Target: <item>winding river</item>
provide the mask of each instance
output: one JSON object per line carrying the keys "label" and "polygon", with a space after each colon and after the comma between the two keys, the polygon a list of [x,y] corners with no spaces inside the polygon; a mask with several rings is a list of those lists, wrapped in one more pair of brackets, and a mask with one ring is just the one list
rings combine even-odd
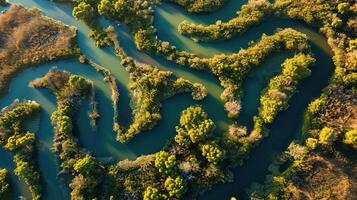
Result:
{"label": "winding river", "polygon": [[[247,1],[230,0],[223,8],[216,12],[208,15],[193,15],[176,6],[169,4],[161,4],[155,8],[155,25],[158,30],[160,39],[168,41],[181,49],[192,51],[204,57],[208,57],[218,53],[231,53],[247,47],[248,42],[259,39],[262,33],[273,34],[276,28],[292,27],[308,35],[317,62],[310,77],[303,80],[298,89],[298,93],[291,99],[289,109],[280,113],[270,128],[270,136],[264,140],[257,148],[252,151],[248,160],[234,171],[235,181],[231,183],[217,185],[211,190],[205,193],[202,199],[228,199],[233,195],[243,198],[245,193],[243,189],[248,187],[251,183],[264,181],[269,165],[276,156],[284,150],[293,139],[298,137],[304,110],[309,102],[318,97],[322,89],[327,85],[333,69],[333,64],[331,59],[332,53],[324,37],[315,30],[295,21],[283,19],[271,19],[258,26],[252,28],[244,34],[228,41],[213,43],[196,43],[178,33],[176,27],[183,19],[204,24],[212,23],[218,19],[227,20],[235,16],[236,11]],[[110,97],[111,95],[109,85],[103,81],[103,77],[88,65],[82,64],[74,59],[53,62],[27,69],[18,74],[11,82],[8,94],[0,99],[0,108],[4,107],[12,103],[16,98],[34,100],[41,104],[42,108],[41,114],[29,124],[29,129],[36,131],[38,141],[37,147],[38,164],[44,181],[45,199],[54,200],[69,199],[69,189],[57,177],[59,169],[55,154],[51,151],[53,136],[53,129],[49,117],[56,108],[56,99],[48,90],[40,89],[33,89],[26,86],[33,79],[44,76],[53,67],[81,75],[92,80],[96,88],[96,97],[99,104],[99,112],[101,116],[96,130],[91,131],[87,114],[88,102],[85,102],[79,114],[76,125],[79,135],[79,144],[100,159],[117,161],[124,159],[134,159],[141,155],[153,153],[159,151],[168,139],[174,136],[175,126],[179,120],[180,111],[196,103],[189,95],[180,95],[168,100],[163,103],[162,112],[163,120],[152,130],[141,134],[128,144],[123,145],[115,141],[115,134],[112,130],[112,120],[113,114]],[[17,3],[29,8],[37,7],[46,15],[78,29],[78,42],[83,54],[112,71],[118,82],[120,93],[119,117],[122,124],[129,124],[131,116],[129,106],[128,86],[130,82],[128,74],[111,48],[98,49],[87,35],[89,28],[83,23],[74,19],[71,14],[71,9],[69,5],[50,2],[46,0],[8,0],[12,3]],[[185,78],[191,81],[203,83],[209,91],[209,95],[202,103],[208,114],[218,125],[217,132],[223,132],[232,121],[227,118],[221,101],[218,97],[223,90],[215,77],[205,72],[200,72],[181,67],[156,56],[148,55],[136,49],[132,38],[124,25],[117,26],[117,22],[110,22],[102,20],[103,25],[111,23],[115,25],[121,43],[128,54],[141,62],[155,65],[162,69],[172,70],[176,76]],[[253,71],[244,83],[244,96],[242,100],[243,107],[241,117],[237,120],[242,124],[252,127],[252,118],[257,112],[261,90],[266,86],[270,78],[279,73],[281,63],[287,58],[292,56],[288,53],[281,53],[272,55],[260,68]],[[11,178],[15,188],[15,196],[22,196],[31,198],[26,188],[16,177],[12,171],[15,167],[11,155],[0,147],[0,168],[7,168],[11,173]]]}

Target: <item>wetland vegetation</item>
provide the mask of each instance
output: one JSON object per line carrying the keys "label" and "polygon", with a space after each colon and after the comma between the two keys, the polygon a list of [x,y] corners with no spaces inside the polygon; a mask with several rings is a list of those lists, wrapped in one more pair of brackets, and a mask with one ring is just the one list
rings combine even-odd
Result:
{"label": "wetland vegetation", "polygon": [[[325,0],[277,0],[273,2],[265,0],[248,0],[243,6],[231,0],[126,0],[58,0],[54,2],[10,0],[11,5],[0,15],[0,90],[3,95],[9,87],[9,94],[22,94],[20,90],[28,90],[39,95],[29,100],[14,100],[0,111],[0,158],[5,160],[0,162],[0,198],[11,199],[21,195],[34,199],[141,199],[148,200],[171,199],[313,199],[356,199],[357,97],[356,89],[357,73],[357,4],[352,0],[329,1]],[[154,23],[162,18],[162,9],[167,9],[175,15],[184,14],[186,20],[177,20],[173,27],[167,27],[175,39],[162,37],[163,24]],[[41,75],[30,68],[58,59],[67,59],[71,57],[79,58],[65,67],[43,69]],[[209,21],[203,19],[236,4],[237,15]],[[221,44],[235,46],[229,51],[208,55],[196,50]],[[33,74],[26,79],[29,89],[20,84],[15,91],[11,81],[20,71]],[[145,146],[157,146],[156,150],[142,151],[132,156],[121,152],[125,149],[134,150]],[[45,134],[41,134],[41,126],[36,130],[35,118],[52,123]],[[272,28],[265,24],[278,19],[285,20],[286,24]],[[99,134],[92,133],[85,125],[94,120]],[[261,28],[247,45],[242,38],[256,31]],[[278,60],[283,53],[282,63],[274,62],[275,68],[268,68],[269,59]],[[264,81],[253,78],[265,69]],[[25,192],[20,190],[16,177],[25,185]],[[13,164],[6,160],[6,156],[13,157]],[[52,135],[45,144],[44,135]],[[110,152],[125,154],[119,158]],[[248,178],[240,179],[242,173],[247,173]],[[211,84],[221,84],[217,90]],[[267,142],[278,147],[266,147]],[[52,110],[43,102],[51,103]],[[93,143],[88,143],[88,138],[93,138]],[[243,183],[236,189],[236,182]],[[176,100],[181,96],[188,100]],[[38,4],[39,8],[28,8]],[[167,122],[166,129],[160,128]],[[51,160],[52,165],[43,163]],[[6,1],[0,1],[5,7]],[[57,11],[65,15],[56,15]]]}

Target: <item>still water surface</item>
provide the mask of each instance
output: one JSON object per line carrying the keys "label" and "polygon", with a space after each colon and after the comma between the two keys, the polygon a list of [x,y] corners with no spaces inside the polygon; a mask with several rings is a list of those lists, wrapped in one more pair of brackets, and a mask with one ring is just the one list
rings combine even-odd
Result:
{"label": "still water surface", "polygon": [[[247,1],[231,0],[221,9],[214,13],[206,15],[198,15],[190,14],[176,6],[168,4],[161,4],[155,8],[155,24],[160,39],[168,41],[180,49],[192,51],[203,57],[209,57],[219,53],[232,53],[248,46],[248,42],[259,39],[262,33],[273,34],[276,28],[291,27],[307,34],[310,40],[313,52],[317,60],[311,76],[302,81],[298,88],[299,91],[291,100],[289,109],[281,113],[270,127],[270,136],[251,152],[250,157],[243,166],[238,168],[234,172],[236,180],[232,183],[218,185],[204,195],[201,199],[228,199],[232,194],[244,199],[244,188],[248,187],[254,181],[262,182],[266,176],[268,166],[276,156],[284,150],[291,141],[299,135],[304,110],[310,101],[319,96],[320,92],[327,84],[333,69],[331,58],[331,51],[327,44],[326,39],[315,30],[307,27],[298,22],[284,19],[271,19],[258,26],[252,28],[244,34],[228,41],[209,43],[196,43],[178,33],[176,27],[181,21],[186,20],[204,24],[214,23],[218,18],[225,21],[235,16],[236,11]],[[31,127],[35,131],[39,141],[37,151],[38,163],[44,183],[44,187],[46,194],[45,199],[52,200],[58,200],[69,199],[69,189],[57,176],[59,169],[55,154],[51,151],[53,136],[53,129],[49,117],[56,108],[55,96],[45,89],[33,89],[26,86],[33,79],[44,76],[53,67],[81,75],[93,81],[96,88],[96,97],[99,104],[100,119],[96,130],[90,129],[89,121],[87,116],[88,102],[84,102],[83,106],[79,113],[76,125],[80,145],[100,159],[117,161],[128,158],[133,159],[141,155],[153,153],[159,151],[168,139],[174,136],[175,126],[178,122],[181,111],[189,106],[197,103],[188,95],[177,96],[164,102],[161,113],[163,118],[153,130],[145,132],[138,136],[128,144],[121,144],[115,141],[115,135],[112,129],[112,120],[113,114],[110,97],[110,88],[102,79],[103,77],[88,65],[82,64],[74,59],[52,62],[24,70],[11,81],[9,93],[0,99],[0,107],[4,107],[12,103],[15,98],[34,100],[41,104],[42,110],[40,115],[30,123]],[[17,3],[29,8],[35,7],[43,11],[45,15],[60,21],[70,26],[75,26],[78,30],[78,42],[83,54],[112,71],[118,82],[120,94],[119,116],[121,123],[126,124],[130,123],[131,114],[128,91],[129,77],[112,48],[96,49],[94,42],[87,36],[89,29],[85,24],[74,19],[71,14],[71,9],[69,5],[50,2],[45,0],[10,0],[11,3]],[[141,62],[155,65],[162,69],[172,70],[176,76],[204,84],[209,92],[208,97],[201,103],[208,114],[216,123],[218,133],[223,132],[232,121],[227,118],[221,101],[219,97],[223,90],[215,77],[205,72],[201,72],[182,67],[158,57],[146,54],[137,50],[134,45],[133,39],[124,25],[116,26],[119,23],[102,20],[102,24],[111,24],[115,25],[120,41],[128,54]],[[279,73],[281,63],[287,58],[293,56],[288,53],[272,54],[259,68],[254,70],[244,83],[244,96],[242,100],[243,107],[241,117],[237,120],[242,124],[252,127],[252,118],[257,112],[260,93],[267,84],[270,78]],[[5,168],[12,172],[15,167],[11,155],[0,147],[0,168]],[[30,197],[29,193],[24,185],[12,173],[11,178],[15,188],[15,196]]]}

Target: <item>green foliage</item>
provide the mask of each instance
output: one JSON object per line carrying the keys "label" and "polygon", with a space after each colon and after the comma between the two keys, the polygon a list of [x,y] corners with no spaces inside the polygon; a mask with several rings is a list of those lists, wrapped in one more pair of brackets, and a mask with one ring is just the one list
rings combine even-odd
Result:
{"label": "green foliage", "polygon": [[153,11],[151,7],[151,2],[147,1],[127,0],[114,0],[113,2],[115,10],[115,15],[111,17],[113,17],[126,22],[129,24],[132,30],[135,30],[135,32],[144,27],[147,27],[152,23],[153,19]]}
{"label": "green foliage", "polygon": [[[58,111],[55,112],[53,113],[51,118],[54,120],[56,120],[52,122],[57,124],[56,125],[58,129],[58,131],[64,134],[68,134],[72,132],[73,127],[72,126],[72,121],[70,116],[63,115],[59,115],[56,112]],[[59,116],[55,117],[57,115]]]}
{"label": "green foliage", "polygon": [[170,176],[166,178],[164,185],[167,191],[168,192],[170,197],[172,197],[181,198],[185,193],[187,189],[187,186],[184,180],[179,176],[175,177],[177,178],[173,178]]}
{"label": "green foliage", "polygon": [[28,161],[22,160],[21,156],[17,155],[15,155],[15,159],[16,167],[14,171],[17,176],[22,180],[23,180],[28,187],[32,195],[32,200],[37,200],[41,198],[41,186],[40,175],[34,168],[33,164],[32,164]]}
{"label": "green foliage", "polygon": [[274,5],[274,9],[278,12],[285,15],[289,16],[290,18],[301,19],[314,26],[331,24],[334,16],[334,6],[327,1],[315,0],[302,0],[298,1],[292,0],[277,0]]}
{"label": "green foliage", "polygon": [[205,41],[222,40],[229,39],[238,34],[242,34],[254,25],[258,24],[264,20],[269,16],[272,11],[272,7],[268,1],[260,1],[260,4],[258,5],[253,1],[251,1],[247,4],[243,5],[235,18],[231,19],[227,22],[223,22],[219,20],[214,24],[208,26],[204,26],[201,24],[198,25],[185,21],[179,24],[178,29],[180,33],[191,37],[199,41]]}
{"label": "green foliage", "polygon": [[306,141],[306,146],[310,149],[316,149],[318,145],[319,141],[317,139],[313,138],[307,138]]}
{"label": "green foliage", "polygon": [[115,13],[114,6],[111,1],[112,0],[101,0],[99,4],[98,5],[98,11],[100,15],[107,16],[113,15],[114,11]]}
{"label": "green foliage", "polygon": [[10,186],[8,177],[8,173],[6,169],[0,169],[0,199],[3,199],[7,198],[10,193]]}
{"label": "green foliage", "polygon": [[216,164],[221,161],[225,158],[225,154],[224,150],[219,147],[216,143],[213,143],[209,144],[205,144],[201,146],[202,156],[205,157],[208,161],[213,163]]}
{"label": "green foliage", "polygon": [[176,156],[175,155],[171,155],[167,152],[163,151],[160,151],[160,152],[156,154],[155,159],[155,166],[161,173],[170,174],[177,166],[176,160]]}
{"label": "green foliage", "polygon": [[73,165],[73,169],[78,173],[88,175],[93,175],[93,174],[97,169],[98,167],[97,162],[95,158],[87,154],[88,155],[84,155],[86,156],[82,158],[77,160],[75,164]]}
{"label": "green foliage", "polygon": [[182,112],[180,119],[180,125],[176,127],[177,135],[174,140],[179,144],[184,145],[182,146],[187,146],[188,142],[188,141],[184,138],[188,136],[192,142],[193,143],[197,143],[203,140],[211,133],[215,126],[213,121],[207,117],[207,115],[204,111],[201,106],[192,106]]}
{"label": "green foliage", "polygon": [[80,20],[88,21],[92,19],[95,15],[95,11],[93,7],[89,4],[85,2],[80,2],[78,5],[73,8],[72,15],[76,18]]}
{"label": "green foliage", "polygon": [[143,196],[143,200],[160,200],[161,198],[161,196],[158,190],[159,189],[154,188],[149,186],[150,187],[147,187],[145,191]]}
{"label": "green foliage", "polygon": [[[0,142],[7,150],[11,151],[14,155],[14,160],[16,164],[15,173],[27,186],[32,195],[32,198],[36,200],[41,198],[41,190],[40,174],[36,171],[35,167],[34,152],[35,138],[35,134],[28,132],[25,134],[21,134],[23,130],[23,124],[25,120],[31,117],[40,110],[40,105],[33,101],[16,101],[11,105],[1,110],[0,117],[0,129],[2,130],[0,134]],[[0,197],[2,196],[0,193]]]}
{"label": "green foliage", "polygon": [[172,72],[159,70],[159,69],[152,66],[143,66],[133,63],[128,63],[126,67],[130,74],[130,78],[134,82],[130,87],[131,95],[132,97],[131,102],[134,118],[132,123],[128,129],[119,129],[117,139],[122,142],[126,142],[133,138],[137,134],[144,130],[152,129],[161,118],[160,110],[162,101],[178,94],[190,92],[194,99],[196,96],[199,101],[205,95],[200,95],[198,91],[205,90],[203,86],[199,84],[195,84],[181,78],[176,79]]}
{"label": "green foliage", "polygon": [[90,31],[88,35],[89,35],[90,38],[94,39],[95,42],[97,47],[101,47],[110,46],[112,43],[106,32],[100,28],[95,28],[95,29]]}
{"label": "green foliage", "polygon": [[8,136],[7,132],[12,132],[12,134],[19,133],[21,130],[21,126],[25,120],[32,116],[40,110],[40,105],[37,103],[33,101],[26,101],[22,102],[18,101],[15,101],[12,105],[2,110],[0,114],[0,127],[2,130],[0,133],[0,144],[4,144],[7,140]]}
{"label": "green foliage", "polygon": [[337,7],[339,13],[344,14],[348,13],[350,10],[350,4],[347,2],[341,2],[343,3],[339,3]]}
{"label": "green foliage", "polygon": [[357,50],[357,39],[353,39],[352,41],[352,38],[349,42],[349,49],[350,51]]}
{"label": "green foliage", "polygon": [[309,67],[316,61],[312,56],[303,54],[298,54],[292,58],[285,61],[282,66],[283,67],[282,74],[274,77],[270,80],[268,87],[264,91],[261,97],[260,101],[261,105],[259,109],[259,115],[265,123],[271,123],[275,118],[278,112],[287,108],[288,104],[288,101],[294,93],[299,80],[303,79],[311,74]]}
{"label": "green foliage", "polygon": [[336,134],[333,129],[332,129],[328,127],[325,127],[320,131],[319,136],[319,142],[323,144],[332,145],[333,143],[337,138]]}
{"label": "green foliage", "polygon": [[322,98],[319,98],[310,103],[308,107],[308,112],[312,114],[317,114],[321,109],[324,106],[325,102],[325,98],[321,97]]}
{"label": "green foliage", "polygon": [[86,88],[87,86],[88,88],[88,81],[82,77],[77,75],[70,75],[68,82],[69,86],[73,89],[71,90],[76,90],[80,91]]}
{"label": "green foliage", "polygon": [[166,1],[175,3],[186,8],[189,12],[197,13],[202,12],[210,12],[215,10],[221,7],[225,1],[226,0],[166,0]]}
{"label": "green foliage", "polygon": [[[7,144],[4,147],[10,151],[14,151],[18,150],[23,151],[27,149],[30,149],[31,151],[32,145],[33,147],[35,141],[35,137],[34,133],[27,132],[25,135],[16,134],[8,138]],[[28,151],[30,150],[26,150]]]}
{"label": "green foliage", "polygon": [[353,130],[348,131],[345,135],[344,141],[342,141],[346,144],[348,144],[356,148],[357,146],[357,129],[353,129]]}

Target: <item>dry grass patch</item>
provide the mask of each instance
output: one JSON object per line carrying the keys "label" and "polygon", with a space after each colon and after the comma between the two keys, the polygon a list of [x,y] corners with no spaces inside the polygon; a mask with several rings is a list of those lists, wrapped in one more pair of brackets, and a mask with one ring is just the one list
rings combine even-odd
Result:
{"label": "dry grass patch", "polygon": [[291,199],[307,199],[311,200],[322,199],[335,199],[339,200],[352,199],[357,199],[357,169],[356,160],[348,159],[340,156],[315,154],[307,159],[304,163],[302,169],[294,176],[292,178],[288,185],[288,189],[291,193]]}
{"label": "dry grass patch", "polygon": [[65,25],[42,15],[40,11],[36,9],[27,9],[18,5],[12,5],[6,12],[0,15],[0,93],[5,93],[11,77],[16,73],[27,66],[43,63],[55,59],[76,55],[80,52],[75,43],[76,29]]}

